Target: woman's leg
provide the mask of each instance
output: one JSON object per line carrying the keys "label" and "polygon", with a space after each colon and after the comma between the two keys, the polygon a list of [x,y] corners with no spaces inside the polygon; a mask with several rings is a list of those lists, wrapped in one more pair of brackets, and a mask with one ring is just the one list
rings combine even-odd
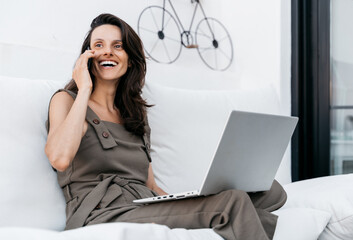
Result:
{"label": "woman's leg", "polygon": [[248,193],[255,207],[259,217],[268,237],[272,239],[275,231],[277,220],[277,216],[269,212],[271,212],[278,209],[284,205],[287,199],[287,195],[282,186],[275,180],[274,181],[269,191],[253,193]]}
{"label": "woman's leg", "polygon": [[154,223],[166,225],[172,228],[185,228],[189,229],[204,228],[211,228],[224,238],[229,240],[233,239],[242,240],[252,239],[256,240],[269,239],[266,232],[263,227],[259,217],[248,194],[242,191],[236,190],[228,190],[215,195],[204,197],[157,203],[153,204],[145,205],[127,212],[117,217],[112,215],[110,222],[121,222]]}

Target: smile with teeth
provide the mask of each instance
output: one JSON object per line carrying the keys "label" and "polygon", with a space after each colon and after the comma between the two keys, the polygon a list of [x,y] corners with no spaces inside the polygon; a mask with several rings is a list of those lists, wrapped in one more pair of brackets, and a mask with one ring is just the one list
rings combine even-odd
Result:
{"label": "smile with teeth", "polygon": [[112,61],[103,61],[99,63],[99,64],[105,68],[112,68],[118,65],[116,62]]}

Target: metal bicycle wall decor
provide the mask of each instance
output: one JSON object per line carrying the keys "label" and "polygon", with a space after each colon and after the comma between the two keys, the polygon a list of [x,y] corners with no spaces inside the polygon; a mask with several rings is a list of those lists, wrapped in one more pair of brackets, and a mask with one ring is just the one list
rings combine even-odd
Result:
{"label": "metal bicycle wall decor", "polygon": [[[188,49],[196,48],[203,62],[210,68],[214,70],[223,71],[229,68],[233,60],[233,47],[231,38],[227,30],[219,20],[206,16],[205,12],[199,0],[191,0],[191,4],[195,4],[194,10],[189,29],[185,29],[171,1],[168,1],[174,14],[174,17],[166,8],[166,0],[163,0],[163,6],[147,6],[141,13],[138,20],[138,32],[143,42],[145,50],[149,57],[156,62],[170,64],[177,60],[180,55],[183,46]],[[203,17],[198,24],[194,32],[191,31],[193,26],[196,13],[200,7]]]}

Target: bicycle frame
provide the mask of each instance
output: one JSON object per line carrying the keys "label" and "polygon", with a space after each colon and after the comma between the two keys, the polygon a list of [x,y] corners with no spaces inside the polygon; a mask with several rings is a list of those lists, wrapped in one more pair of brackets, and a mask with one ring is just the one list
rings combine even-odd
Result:
{"label": "bicycle frame", "polygon": [[[161,63],[173,63],[180,55],[183,46],[188,49],[196,49],[202,60],[210,69],[224,71],[231,65],[233,58],[233,46],[231,38],[227,30],[220,21],[212,17],[207,17],[200,0],[191,0],[191,4],[195,4],[194,8],[190,9],[193,13],[190,23],[189,29],[185,28],[171,0],[168,0],[170,7],[168,5],[167,1],[163,0],[163,4],[147,6],[140,14],[137,27],[139,35],[144,42],[144,48],[147,54],[155,61]],[[201,10],[200,16],[196,16],[199,7]],[[195,28],[193,24],[197,25]]]}
{"label": "bicycle frame", "polygon": [[[199,0],[191,0],[192,3],[196,2],[196,3],[193,14],[189,29],[190,30],[185,30],[185,29],[174,7],[171,1],[172,0],[168,0],[169,3],[175,15],[178,22],[182,29],[182,32],[191,32],[191,29],[193,25],[196,13],[198,6],[200,6],[200,8],[209,28],[213,38],[214,38],[214,34],[210,25],[208,21],[204,10]],[[162,32],[164,29],[164,13],[163,11],[162,22]],[[165,11],[166,0],[163,0],[163,8]]]}

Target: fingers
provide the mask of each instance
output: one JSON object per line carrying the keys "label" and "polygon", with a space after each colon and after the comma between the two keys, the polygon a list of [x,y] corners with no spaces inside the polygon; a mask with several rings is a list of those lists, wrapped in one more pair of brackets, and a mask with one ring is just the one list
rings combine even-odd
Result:
{"label": "fingers", "polygon": [[95,50],[87,50],[82,54],[84,57],[91,58],[95,56]]}
{"label": "fingers", "polygon": [[95,51],[93,50],[86,50],[85,52],[81,54],[81,55],[76,62],[75,67],[76,68],[87,68],[88,59],[90,58],[94,58],[95,56]]}
{"label": "fingers", "polygon": [[94,50],[87,50],[83,53],[82,53],[76,62],[73,70],[72,77],[75,81],[79,89],[82,87],[90,86],[93,84],[92,83],[88,69],[88,59],[93,58],[96,56]]}

